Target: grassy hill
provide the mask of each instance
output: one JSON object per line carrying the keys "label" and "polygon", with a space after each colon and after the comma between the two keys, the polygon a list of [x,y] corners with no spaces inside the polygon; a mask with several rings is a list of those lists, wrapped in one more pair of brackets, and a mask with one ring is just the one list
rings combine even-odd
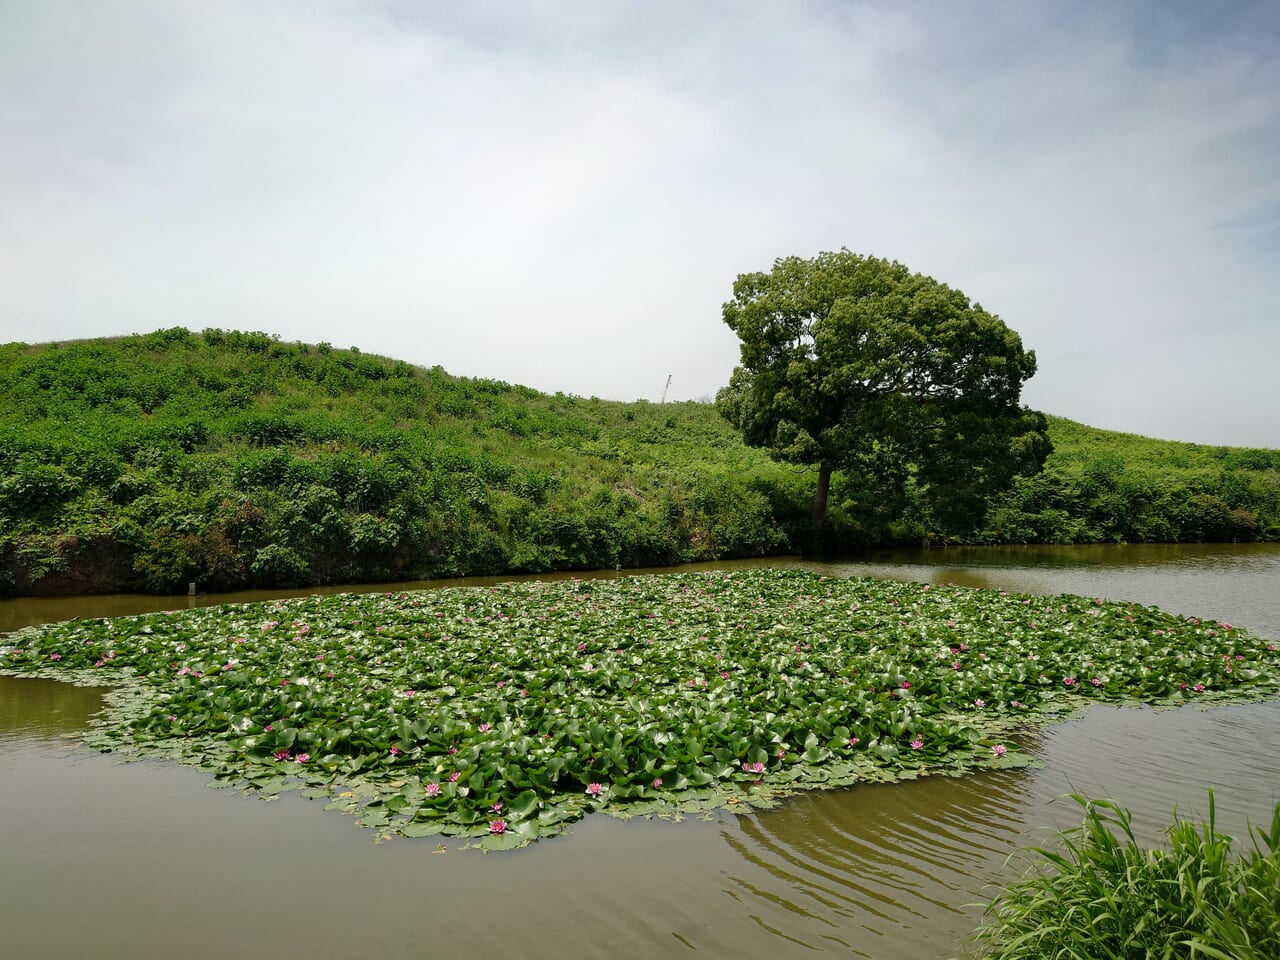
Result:
{"label": "grassy hill", "polygon": [[[59,344],[0,346],[0,593],[130,590],[175,591],[194,579],[205,589],[658,564],[792,551],[805,541],[814,475],[746,447],[709,404],[622,403],[540,392],[329,346],[283,343],[265,334],[176,328],[139,336]],[[1202,447],[1117,434],[1054,418],[1050,430],[1057,448],[1043,475],[1023,481],[994,506],[979,542],[1244,539],[1280,537],[1280,452]],[[927,520],[911,510],[891,517],[856,507],[857,492],[835,487],[833,519],[839,543],[917,542],[929,533]]]}
{"label": "grassy hill", "polygon": [[280,342],[264,334],[173,329],[141,336],[53,345],[0,346],[0,591],[129,588],[172,592],[193,579],[209,590],[252,584],[297,584],[669,563],[787,551],[806,510],[807,474],[746,448],[709,405],[621,403],[539,392],[494,381],[460,378],[352,350]]}
{"label": "grassy hill", "polygon": [[1174,442],[1089,427],[1061,418],[1049,417],[1049,431],[1055,447],[1041,475],[1022,479],[990,508],[981,541],[1009,543],[1046,542],[1220,542],[1280,539],[1280,450],[1237,448]]}

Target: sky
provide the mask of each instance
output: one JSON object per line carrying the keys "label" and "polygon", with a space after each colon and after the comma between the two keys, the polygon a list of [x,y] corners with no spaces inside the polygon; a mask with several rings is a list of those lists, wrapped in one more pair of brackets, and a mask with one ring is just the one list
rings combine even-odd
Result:
{"label": "sky", "polygon": [[738,359],[737,339],[720,318],[736,275],[840,247],[897,261],[961,290],[1018,332],[1039,363],[1022,396],[1031,407],[1100,427],[1187,441],[1280,448],[1280,5],[1273,2],[740,2],[527,0],[429,3],[317,0],[0,0],[0,341],[45,342],[183,327],[254,330],[582,396],[658,401],[670,376],[668,399],[707,399],[726,383]]}

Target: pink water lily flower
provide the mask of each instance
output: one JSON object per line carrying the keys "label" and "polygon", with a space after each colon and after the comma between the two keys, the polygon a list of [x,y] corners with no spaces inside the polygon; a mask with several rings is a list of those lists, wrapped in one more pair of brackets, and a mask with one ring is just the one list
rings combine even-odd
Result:
{"label": "pink water lily flower", "polygon": [[497,820],[491,821],[489,827],[491,834],[502,834],[506,832],[508,826],[506,821],[498,818]]}
{"label": "pink water lily flower", "polygon": [[662,787],[663,783],[662,779],[659,777],[653,779],[653,786],[655,789],[659,789]]}
{"label": "pink water lily flower", "polygon": [[278,761],[283,761],[288,760],[290,755],[288,750],[279,750],[274,753],[274,758]]}
{"label": "pink water lily flower", "polygon": [[598,797],[601,793],[603,789],[602,785],[598,782],[594,782],[589,784],[585,791],[587,795],[594,797]]}
{"label": "pink water lily flower", "polygon": [[310,761],[310,756],[306,753],[299,753],[294,759],[295,763],[304,764]]}
{"label": "pink water lily flower", "polygon": [[478,732],[487,732],[492,729],[491,724],[487,723],[480,723],[477,728]]}
{"label": "pink water lily flower", "polygon": [[913,750],[921,750],[923,747],[923,741],[919,739],[915,739],[911,741],[910,746]]}
{"label": "pink water lily flower", "polygon": [[427,797],[436,797],[440,791],[440,784],[432,782],[425,785],[425,793]]}
{"label": "pink water lily flower", "polygon": [[460,776],[460,771],[455,771],[450,773],[448,777],[449,782],[455,783],[459,780]]}
{"label": "pink water lily flower", "polygon": [[992,751],[995,756],[998,757],[1004,756],[1007,752],[1007,748],[1001,744],[997,744],[992,747]]}

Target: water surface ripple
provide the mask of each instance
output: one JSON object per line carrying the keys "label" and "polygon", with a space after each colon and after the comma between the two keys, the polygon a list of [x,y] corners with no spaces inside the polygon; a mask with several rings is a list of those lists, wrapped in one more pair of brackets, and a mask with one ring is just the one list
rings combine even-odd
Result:
{"label": "water surface ripple", "polygon": [[[1133,809],[1139,838],[1156,843],[1175,806],[1188,817],[1206,813],[1208,786],[1215,786],[1219,822],[1239,836],[1280,802],[1280,703],[1165,711],[1095,706],[1080,718],[1023,736],[1041,767],[802,794],[774,810],[737,815],[726,812],[676,823],[588,818],[565,835],[513,853],[488,855],[405,838],[381,845],[318,802],[290,795],[269,803],[206,787],[208,773],[160,762],[118,763],[113,756],[79,751],[65,735],[80,730],[101,704],[100,691],[37,680],[0,677],[0,918],[5,955],[20,958],[300,957],[319,958],[455,956],[526,957],[850,957],[929,960],[953,956],[976,921],[986,883],[1013,875],[1026,863],[1016,852],[1080,821],[1069,791],[1110,796]],[[885,575],[1023,591],[1122,597],[1241,623],[1266,636],[1280,637],[1280,549],[1200,547],[935,551],[815,567],[834,575]],[[96,601],[80,598],[76,614],[54,601],[4,601],[0,622],[13,626],[54,615],[90,615]],[[106,598],[100,612],[137,612],[139,599]]]}

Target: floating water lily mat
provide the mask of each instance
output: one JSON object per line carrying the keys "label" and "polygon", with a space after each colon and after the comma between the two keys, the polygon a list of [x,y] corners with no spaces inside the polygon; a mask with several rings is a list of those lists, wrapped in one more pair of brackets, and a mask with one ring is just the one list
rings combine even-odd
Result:
{"label": "floating water lily mat", "polygon": [[726,806],[767,807],[793,790],[1023,764],[1029,760],[1013,743],[1017,730],[1094,701],[1164,703],[1266,698],[1280,693],[1280,655],[1275,644],[1226,623],[1170,615],[1150,607],[1069,596],[1043,597],[865,579],[837,580],[795,570],[749,570],[306,598],[39,626],[6,636],[0,651],[4,671],[114,687],[86,740],[101,750],[165,756],[211,768],[220,781],[268,795],[295,788],[323,796],[383,835],[473,837],[488,849],[521,846],[597,809],[617,815],[678,815]]}

